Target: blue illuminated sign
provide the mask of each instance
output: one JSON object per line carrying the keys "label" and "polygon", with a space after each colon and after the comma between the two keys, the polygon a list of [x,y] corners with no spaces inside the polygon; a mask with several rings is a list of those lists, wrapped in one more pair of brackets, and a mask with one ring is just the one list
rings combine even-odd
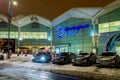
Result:
{"label": "blue illuminated sign", "polygon": [[63,27],[58,27],[55,32],[56,33],[56,37],[61,38],[62,38],[63,34],[64,36],[65,31]]}
{"label": "blue illuminated sign", "polygon": [[78,33],[80,29],[88,28],[89,26],[89,24],[84,24],[86,25],[81,25],[69,27],[64,27],[66,28],[61,27],[61,26],[56,29],[55,32],[57,38],[62,38],[65,33],[67,35],[65,36],[77,34]]}

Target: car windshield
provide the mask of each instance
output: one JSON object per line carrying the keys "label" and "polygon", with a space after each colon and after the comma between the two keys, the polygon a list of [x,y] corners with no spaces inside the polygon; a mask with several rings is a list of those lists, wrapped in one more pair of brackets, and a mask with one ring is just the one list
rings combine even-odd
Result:
{"label": "car windshield", "polygon": [[89,53],[81,53],[79,54],[84,56],[86,55],[89,55]]}
{"label": "car windshield", "polygon": [[36,56],[40,56],[46,54],[42,52],[40,52],[36,54]]}
{"label": "car windshield", "polygon": [[64,52],[59,55],[61,56],[67,56],[69,54],[65,52]]}
{"label": "car windshield", "polygon": [[100,55],[103,56],[115,56],[115,52],[104,52]]}

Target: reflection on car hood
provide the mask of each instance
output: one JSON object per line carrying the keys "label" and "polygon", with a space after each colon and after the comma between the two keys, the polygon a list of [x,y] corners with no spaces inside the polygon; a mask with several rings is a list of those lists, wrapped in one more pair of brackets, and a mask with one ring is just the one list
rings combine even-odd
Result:
{"label": "reflection on car hood", "polygon": [[103,57],[103,56],[97,59],[102,60],[110,60],[115,58],[115,56]]}
{"label": "reflection on car hood", "polygon": [[53,58],[55,59],[60,59],[65,57],[66,56],[62,56],[58,57]]}
{"label": "reflection on car hood", "polygon": [[46,55],[36,55],[32,58],[37,58],[46,57],[50,57]]}
{"label": "reflection on car hood", "polygon": [[59,59],[59,57],[56,57],[52,59],[56,60],[54,59]]}
{"label": "reflection on car hood", "polygon": [[86,56],[80,55],[79,55],[75,58],[78,59],[82,59],[90,57],[88,56],[90,55],[84,55]]}

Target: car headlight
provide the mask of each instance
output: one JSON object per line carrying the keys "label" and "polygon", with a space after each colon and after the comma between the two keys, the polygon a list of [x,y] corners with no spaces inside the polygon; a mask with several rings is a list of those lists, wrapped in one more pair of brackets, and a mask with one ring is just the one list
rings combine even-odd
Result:
{"label": "car headlight", "polygon": [[41,61],[45,61],[46,60],[44,56],[43,55],[40,59]]}

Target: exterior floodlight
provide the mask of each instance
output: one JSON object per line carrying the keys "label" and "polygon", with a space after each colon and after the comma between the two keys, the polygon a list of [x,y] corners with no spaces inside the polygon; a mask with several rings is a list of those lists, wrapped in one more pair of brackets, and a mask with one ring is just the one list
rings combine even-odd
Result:
{"label": "exterior floodlight", "polygon": [[14,0],[13,3],[13,5],[18,5],[17,1]]}

